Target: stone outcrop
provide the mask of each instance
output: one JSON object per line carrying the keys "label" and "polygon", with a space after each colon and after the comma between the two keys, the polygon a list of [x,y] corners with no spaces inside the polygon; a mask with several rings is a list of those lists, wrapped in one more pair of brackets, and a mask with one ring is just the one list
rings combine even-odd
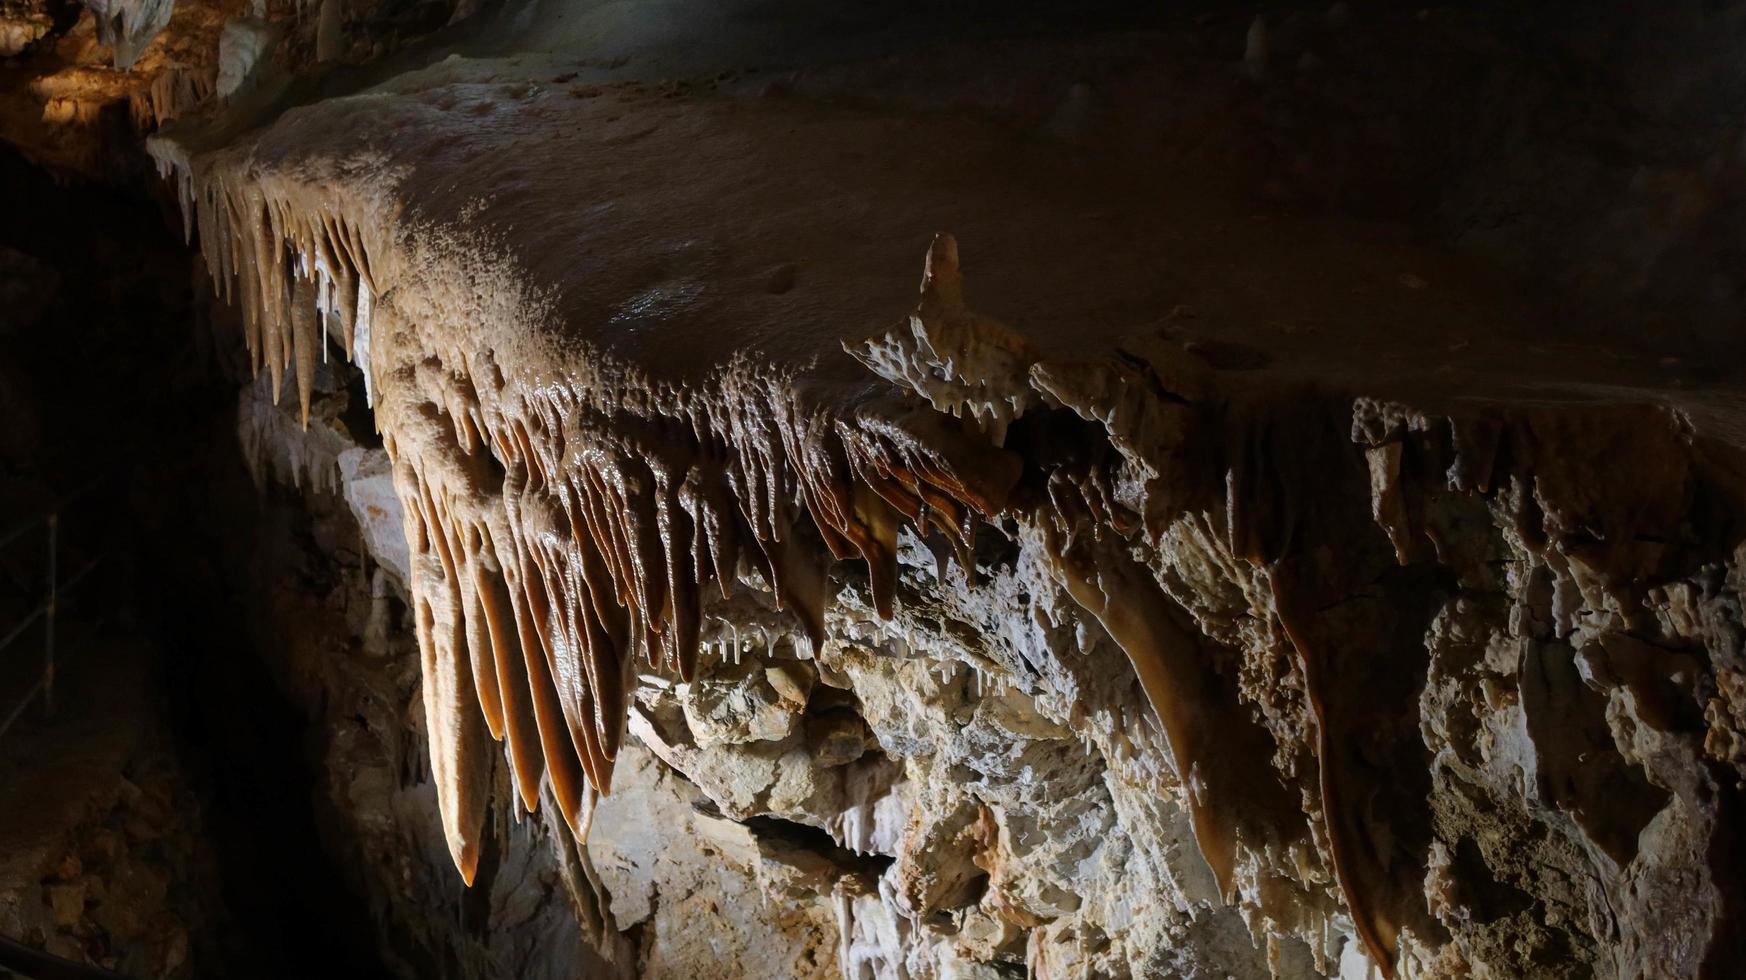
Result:
{"label": "stone outcrop", "polygon": [[[1272,145],[1249,132],[1157,110],[1150,86],[1196,73],[1108,38],[1086,42],[1094,79],[1043,98],[1013,92],[1056,82],[1046,71],[989,83],[1002,54],[1047,43],[947,47],[767,79],[730,73],[663,86],[538,59],[447,58],[307,103],[293,86],[166,129],[148,144],[225,308],[237,311],[251,374],[237,426],[264,493],[272,478],[303,491],[322,558],[345,573],[273,596],[289,683],[323,727],[337,834],[408,972],[440,960],[464,975],[983,977],[1723,977],[1742,956],[1746,663],[1741,651],[1746,469],[1735,388],[1630,329],[1553,310],[1471,256],[1354,220],[1233,196],[1222,165]],[[1246,24],[1216,89],[1223,104],[1322,119],[1329,99],[1291,94],[1333,55],[1365,52],[1342,11]],[[1620,303],[1646,301],[1682,281],[1669,261],[1721,205],[1648,247],[1509,262]],[[1256,183],[1272,202],[1340,199],[1368,172],[1314,146]],[[1428,201],[1445,174],[1436,152],[1525,144],[1429,140],[1406,120],[1378,145],[1421,147],[1398,160],[1404,197]],[[1549,203],[1484,243],[1506,253],[1582,227]],[[1589,181],[1623,215],[1640,199],[1603,174]],[[1472,214],[1461,171],[1437,220]],[[1454,29],[1426,49],[1455,65],[1469,40]],[[1585,269],[1629,267],[1631,283],[1580,283]],[[1703,348],[1714,320],[1698,318],[1678,349]],[[1159,172],[1158,135],[1190,159]],[[1713,204],[1733,193],[1719,170],[1704,177]]]}
{"label": "stone outcrop", "polygon": [[[1704,405],[1636,395],[1593,405],[1573,380],[1562,397],[1529,403],[1501,376],[1479,376],[1464,399],[1386,377],[1348,394],[1250,347],[1209,338],[1192,309],[1125,334],[1089,333],[1069,356],[977,312],[954,239],[933,241],[919,303],[903,325],[845,345],[866,375],[824,357],[737,360],[712,371],[692,317],[749,302],[679,265],[656,281],[566,278],[545,293],[427,220],[439,205],[428,157],[284,158],[324,125],[312,112],[240,155],[188,156],[161,145],[222,284],[242,299],[255,361],[315,419],[318,330],[364,358],[413,549],[409,595],[424,657],[423,718],[448,850],[464,879],[476,879],[504,814],[556,806],[570,835],[585,843],[621,751],[653,754],[707,800],[688,823],[715,859],[736,864],[778,909],[798,893],[835,908],[837,967],[881,975],[941,975],[1023,964],[1038,974],[1318,975],[1372,967],[1412,975],[1715,975],[1739,941],[1732,814],[1739,794],[1728,592],[1739,507],[1738,450],[1709,426]],[[663,933],[659,898],[675,870],[602,877],[614,917],[655,922],[634,964],[661,973],[693,937]],[[816,919],[796,911],[789,955],[824,949]],[[663,359],[687,335],[704,361]],[[623,320],[561,317],[599,305]],[[486,750],[502,739],[507,771]]]}

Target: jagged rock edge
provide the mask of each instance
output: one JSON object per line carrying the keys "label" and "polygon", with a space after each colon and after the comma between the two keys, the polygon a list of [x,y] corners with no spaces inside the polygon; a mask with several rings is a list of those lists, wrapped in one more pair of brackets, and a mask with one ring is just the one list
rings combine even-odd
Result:
{"label": "jagged rock edge", "polygon": [[[1308,922],[1235,880],[1242,858],[1313,840],[1296,901],[1329,869],[1339,897],[1322,923],[1343,912],[1387,976],[1403,954],[1402,922],[1371,895],[1374,874],[1327,810],[1346,807],[1316,670],[1317,641],[1303,625],[1315,592],[1284,560],[1295,538],[1293,509],[1275,506],[1284,476],[1264,472],[1277,421],[1233,415],[1224,425],[1223,500],[1159,464],[1189,449],[1199,422],[1189,412],[1211,389],[1210,368],[1186,349],[1151,337],[1107,362],[1046,362],[1019,336],[967,309],[950,237],[935,241],[916,314],[898,330],[846,348],[890,386],[822,387],[785,370],[736,359],[691,389],[649,382],[635,367],[586,351],[589,377],[507,378],[487,350],[434,349],[391,301],[402,248],[421,233],[414,222],[349,213],[332,186],[234,167],[196,168],[173,152],[156,152],[225,297],[240,301],[254,369],[267,368],[276,393],[289,371],[307,419],[310,374],[330,322],[371,381],[413,552],[413,589],[432,762],[452,858],[471,882],[487,795],[488,738],[503,740],[523,806],[534,809],[545,777],[572,832],[585,839],[594,794],[608,792],[637,656],[683,679],[693,675],[702,648],[704,593],[713,584],[726,595],[746,572],[767,584],[791,618],[797,650],[822,641],[828,557],[865,559],[876,607],[890,613],[898,527],[940,534],[969,569],[977,521],[1006,518],[1043,541],[1059,583],[1126,651],[1162,724],[1160,740],[1142,723],[1135,744],[1167,749],[1180,784],[1159,787],[1182,798],[1222,895],[1303,936]],[[1264,570],[1276,619],[1300,659],[1321,773],[1317,799],[1289,808],[1271,790],[1234,787],[1203,759],[1257,739],[1250,718],[1204,695],[1211,678],[1186,610],[1131,552],[1197,504],[1221,518],[1230,555]],[[1044,497],[1014,502],[1021,481],[1038,463],[999,445],[1019,417],[1064,410],[1101,427],[1124,475],[1113,482],[1095,467],[1051,466]],[[1424,536],[1399,509],[1400,449],[1411,410],[1359,402],[1348,449],[1369,464],[1374,519],[1405,562]],[[1496,488],[1497,425],[1450,422],[1451,489],[1487,495]]]}

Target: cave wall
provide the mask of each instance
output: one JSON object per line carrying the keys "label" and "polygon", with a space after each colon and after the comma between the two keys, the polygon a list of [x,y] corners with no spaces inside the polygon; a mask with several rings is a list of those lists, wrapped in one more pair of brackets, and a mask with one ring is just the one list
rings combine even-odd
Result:
{"label": "cave wall", "polygon": [[[1654,39],[1629,36],[1646,13],[1623,3],[1568,32],[1554,14],[1323,9],[1088,22],[1041,7],[1003,33],[954,17],[932,31],[831,30],[829,8],[780,11],[795,34],[737,33],[758,10],[665,22],[588,9],[476,11],[379,68],[363,64],[445,19],[328,4],[305,19],[272,8],[246,22],[264,74],[208,100],[204,81],[79,153],[131,153],[141,131],[204,270],[201,327],[240,377],[235,434],[263,507],[223,543],[252,646],[310,726],[316,822],[390,967],[403,975],[1566,977],[1725,976],[1741,952],[1739,838],[1746,686],[1740,643],[1741,475],[1730,232],[1740,169],[1737,134],[1717,111],[1738,87],[1736,8],[1681,9]],[[350,46],[332,44],[331,10],[365,22]],[[1659,67],[1668,46],[1691,54],[1678,73]]]}
{"label": "cave wall", "polygon": [[[986,525],[968,553],[899,533],[889,619],[857,564],[834,565],[822,642],[812,651],[755,574],[710,614],[693,679],[640,675],[614,791],[594,808],[587,847],[575,850],[549,799],[530,839],[496,830],[520,812],[501,762],[493,764],[481,864],[578,860],[588,887],[565,891],[585,934],[618,969],[656,976],[692,973],[719,959],[745,975],[972,975],[1024,967],[1040,975],[1363,975],[1382,956],[1418,976],[1717,975],[1738,939],[1731,861],[1739,780],[1737,450],[1696,436],[1680,416],[1655,406],[1561,406],[1448,416],[1306,390],[1208,404],[1222,373],[1156,346],[1144,363],[1029,371],[1065,407],[1008,431],[1008,444],[1047,460],[1050,427],[1093,440],[1077,417],[1105,422],[1102,457],[1073,484],[1070,453],[1035,517]],[[363,478],[307,490],[322,511],[347,498],[362,541],[391,541],[397,514],[371,511],[368,482],[386,469],[320,457],[287,398],[276,430],[304,448],[246,435],[291,480],[293,458]],[[434,822],[432,773],[401,761],[395,779],[420,805],[393,807],[330,789],[352,814],[389,811],[419,827],[424,876],[445,880],[442,828]],[[388,635],[378,621],[407,561],[393,549],[380,556],[369,613],[350,612],[352,635]],[[1097,407],[1141,370],[1197,397]],[[424,717],[409,699],[411,652],[401,632],[399,725],[416,731]],[[1156,500],[1209,500],[1141,530]],[[407,858],[404,838],[363,865],[375,873]],[[1653,484],[1615,467],[1620,456],[1652,462]],[[1207,468],[1196,457],[1215,438],[1227,463]],[[362,578],[347,574],[348,603],[363,606]],[[1099,527],[1099,510],[1135,523]],[[328,547],[351,548],[349,526]]]}

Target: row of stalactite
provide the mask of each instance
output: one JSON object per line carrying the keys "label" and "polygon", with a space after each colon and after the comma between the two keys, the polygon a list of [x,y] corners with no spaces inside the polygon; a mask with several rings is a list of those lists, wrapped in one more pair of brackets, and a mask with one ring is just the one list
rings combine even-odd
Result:
{"label": "row of stalactite", "polygon": [[[1057,363],[966,312],[951,239],[937,241],[913,327],[856,355],[889,384],[826,386],[736,361],[689,389],[648,383],[622,368],[609,384],[575,379],[610,374],[595,363],[518,364],[506,379],[481,333],[464,323],[405,322],[385,292],[420,288],[397,273],[392,221],[361,220],[319,189],[236,167],[197,177],[187,165],[165,165],[223,297],[241,308],[252,365],[279,391],[290,374],[307,424],[314,368],[333,340],[363,368],[404,507],[432,765],[451,854],[470,883],[489,799],[492,741],[502,742],[519,805],[531,810],[548,794],[578,838],[585,838],[595,795],[609,792],[638,663],[683,681],[696,675],[710,593],[767,588],[806,648],[824,642],[830,560],[863,559],[874,607],[889,617],[897,600],[897,535],[902,527],[971,570],[978,521],[1008,516],[1041,540],[1057,584],[1124,650],[1157,717],[1201,851],[1228,902],[1254,867],[1295,873],[1280,894],[1335,896],[1383,973],[1391,974],[1407,933],[1424,920],[1422,858],[1399,846],[1382,775],[1405,771],[1390,754],[1405,744],[1365,687],[1412,645],[1326,614],[1436,592],[1422,581],[1386,592],[1385,564],[1426,570],[1444,561],[1442,530],[1414,511],[1432,492],[1404,493],[1413,478],[1442,498],[1514,511],[1521,547],[1561,573],[1575,607],[1638,609],[1642,596],[1575,593],[1655,580],[1669,532],[1701,496],[1669,465],[1632,475],[1631,492],[1588,493],[1597,471],[1534,455],[1569,445],[1609,445],[1642,428],[1638,419],[1596,417],[1598,433],[1515,432],[1485,419],[1449,420],[1447,435],[1357,431],[1350,402],[1293,392],[1290,399],[1215,389],[1205,363],[1175,352],[1124,346],[1121,358]],[[1240,651],[1219,649],[1151,563],[1168,528],[1192,524],[1243,591],[1241,615],[1273,659],[1280,705],[1271,735],[1231,674]],[[1002,448],[1036,435],[1038,406],[1074,418],[1088,445],[1070,461]],[[1684,422],[1647,445],[1685,445]],[[1112,479],[1096,453],[1122,456],[1123,478]],[[1588,506],[1607,498],[1631,504],[1616,516]],[[172,107],[188,94],[173,80],[160,101]],[[1376,697],[1411,716],[1412,699]],[[1727,481],[1690,479],[1707,494]]]}
{"label": "row of stalactite", "polygon": [[130,93],[129,108],[135,128],[142,133],[152,132],[165,123],[189,113],[211,99],[216,92],[217,70],[212,66],[202,67],[175,63],[166,65],[153,76],[149,84]]}
{"label": "row of stalactite", "polygon": [[[730,593],[745,575],[762,580],[808,647],[822,644],[830,559],[865,559],[876,611],[889,616],[896,596],[896,535],[902,524],[956,552],[961,568],[973,568],[974,523],[1005,511],[1024,459],[994,443],[999,433],[900,391],[820,391],[734,364],[694,392],[662,386],[604,397],[580,384],[505,384],[488,355],[382,311],[370,315],[370,255],[356,227],[334,213],[305,215],[250,186],[182,179],[183,199],[226,298],[241,302],[254,367],[295,376],[305,415],[315,348],[330,319],[377,385],[377,415],[405,511],[431,760],[451,855],[465,880],[473,880],[491,785],[490,741],[502,741],[521,807],[538,808],[543,782],[577,839],[585,839],[596,796],[609,790],[639,660],[682,681],[696,674],[705,589]],[[1048,494],[1058,514],[1077,515],[1048,537],[1062,587],[1101,622],[1134,663],[1185,782],[1197,840],[1227,897],[1233,886],[1238,812],[1253,794],[1198,766],[1239,728],[1201,703],[1206,660],[1149,574],[1116,551],[1075,537],[1109,522],[1108,492],[1055,479]],[[378,347],[357,340],[374,327]]]}
{"label": "row of stalactite", "polygon": [[639,399],[562,384],[508,385],[465,336],[441,359],[436,328],[397,322],[392,309],[370,310],[381,285],[363,234],[336,209],[296,207],[253,182],[194,178],[184,167],[164,166],[225,300],[240,305],[253,368],[268,371],[275,393],[288,373],[295,382],[306,425],[314,364],[330,329],[372,381],[378,420],[404,507],[432,764],[452,856],[469,883],[476,870],[490,783],[489,743],[501,741],[521,806],[537,809],[543,781],[575,835],[585,838],[595,795],[607,792],[624,733],[636,662],[685,681],[696,675],[706,589],[728,596],[748,577],[771,591],[804,651],[823,643],[829,559],[864,558],[878,610],[889,615],[896,591],[896,536],[901,523],[949,543],[967,568],[976,519],[1001,512],[1022,464],[967,425],[898,394],[803,391],[786,379],[732,364],[695,390],[653,385]]}
{"label": "row of stalactite", "polygon": [[[602,391],[576,382],[505,378],[480,340],[438,324],[403,323],[391,308],[370,309],[384,286],[363,232],[334,208],[291,206],[253,182],[195,178],[171,166],[187,217],[225,298],[241,306],[254,369],[295,377],[305,422],[315,359],[330,328],[372,381],[378,418],[404,507],[432,768],[452,858],[469,884],[476,871],[491,782],[490,742],[502,741],[519,804],[533,811],[545,786],[574,834],[585,840],[596,796],[610,791],[638,661],[685,681],[696,674],[707,591],[729,595],[747,578],[770,590],[808,648],[823,642],[830,559],[864,559],[875,608],[888,617],[895,601],[897,532],[904,525],[971,568],[976,523],[1006,513],[1027,462],[999,444],[1017,410],[951,412],[896,387],[818,388],[736,362],[694,389],[626,382],[635,390]],[[1230,901],[1244,826],[1262,826],[1258,838],[1289,841],[1307,834],[1300,806],[1281,792],[1259,793],[1237,766],[1207,766],[1221,753],[1266,766],[1263,736],[1228,696],[1181,610],[1122,544],[1144,528],[1118,516],[1102,483],[1047,480],[1054,520],[1018,515],[1044,531],[1059,583],[1127,653],[1160,720],[1201,848]],[[1288,549],[1294,511],[1243,499],[1271,487],[1268,446],[1234,449],[1222,506],[1232,555],[1268,566]],[[1329,825],[1336,877],[1375,960],[1392,964],[1395,928],[1367,904],[1344,831]],[[955,245],[943,238],[929,264],[956,273]],[[1079,409],[1118,435],[1116,411]],[[924,282],[924,307],[941,302],[937,283]],[[1344,790],[1332,782],[1322,788],[1330,801]],[[1300,615],[1281,601],[1281,620]],[[1074,408],[1063,388],[1050,395]],[[962,303],[955,280],[947,298]]]}
{"label": "row of stalactite", "polygon": [[954,456],[926,447],[896,404],[800,403],[788,382],[733,370],[672,413],[605,410],[564,385],[531,386],[479,399],[471,370],[426,355],[384,373],[378,412],[403,496],[415,563],[414,596],[426,671],[434,769],[445,793],[458,866],[469,875],[485,785],[477,748],[487,736],[504,741],[523,805],[535,807],[542,774],[573,831],[584,837],[594,793],[607,791],[624,730],[636,662],[686,682],[697,672],[707,592],[729,597],[748,577],[767,589],[790,618],[799,649],[812,652],[823,642],[829,557],[866,559],[878,607],[888,614],[895,594],[897,527],[907,519],[922,533],[942,532],[967,556],[976,515],[998,513],[1017,473],[1017,462],[966,476],[982,460],[968,440]]}
{"label": "row of stalactite", "polygon": [[296,383],[302,423],[307,426],[316,362],[326,358],[329,340],[333,338],[364,373],[367,390],[374,390],[369,352],[371,313],[376,290],[372,254],[382,250],[367,247],[365,233],[334,207],[296,205],[264,191],[259,183],[214,175],[197,178],[191,169],[159,157],[159,173],[176,187],[184,219],[184,235],[198,244],[218,288],[220,299],[240,308],[252,371],[267,370],[276,402],[288,373]]}

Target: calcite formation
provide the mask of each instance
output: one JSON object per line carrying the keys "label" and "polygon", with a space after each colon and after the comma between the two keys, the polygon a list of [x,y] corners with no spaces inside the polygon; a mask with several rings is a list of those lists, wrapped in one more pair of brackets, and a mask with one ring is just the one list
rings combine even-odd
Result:
{"label": "calcite formation", "polygon": [[[724,97],[677,100],[630,88],[607,92],[439,67],[359,94],[289,110],[249,133],[232,123],[170,132],[150,145],[224,298],[242,308],[250,358],[273,395],[292,389],[306,426],[322,359],[351,357],[363,371],[402,509],[431,768],[452,863],[470,884],[481,869],[487,815],[553,808],[582,843],[626,755],[681,772],[709,801],[692,826],[771,895],[830,904],[836,967],[849,976],[985,976],[1022,966],[1037,976],[1726,976],[1742,955],[1741,841],[1746,702],[1740,599],[1746,482],[1731,395],[1651,388],[1634,353],[1532,360],[1516,306],[1479,299],[1425,312],[1424,277],[1468,275],[1425,254],[1329,243],[1297,224],[1214,244],[1214,220],[1144,178],[977,122]],[[647,917],[649,877],[627,856],[606,880],[615,912]],[[1265,263],[1285,254],[1299,272],[1277,288],[1232,281],[1226,257]],[[1450,351],[1440,370],[1400,367],[1430,337]],[[608,808],[621,853],[631,817]],[[510,778],[493,783],[495,742]],[[920,299],[902,297],[919,261]]]}
{"label": "calcite formation", "polygon": [[124,70],[132,67],[148,45],[169,23],[174,10],[174,0],[94,0],[89,6],[94,17],[99,39],[112,50],[114,66]]}
{"label": "calcite formation", "polygon": [[237,2],[184,4],[174,8],[169,0],[65,7],[40,0],[18,0],[0,6],[0,54],[8,59],[8,82],[0,92],[0,138],[37,164],[59,174],[89,180],[122,181],[139,169],[138,142],[160,124],[191,113],[214,96],[216,41],[226,19],[240,8]]}

